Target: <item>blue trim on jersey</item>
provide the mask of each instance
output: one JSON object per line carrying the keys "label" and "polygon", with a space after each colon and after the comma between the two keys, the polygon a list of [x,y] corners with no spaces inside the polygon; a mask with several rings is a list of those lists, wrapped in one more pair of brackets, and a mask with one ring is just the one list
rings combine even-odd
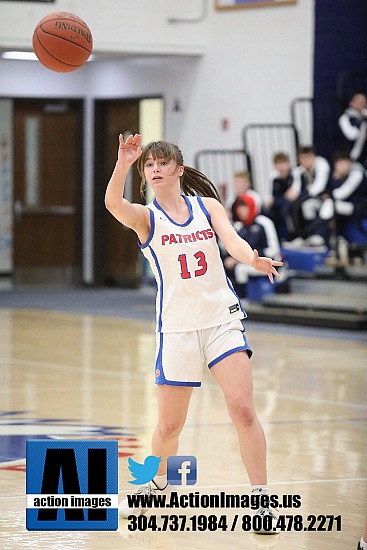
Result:
{"label": "blue trim on jersey", "polygon": [[[247,318],[247,314],[243,308],[242,305],[242,303],[238,295],[237,295],[231,282],[227,275],[225,274],[226,279],[227,283],[228,286],[233,293],[238,302],[240,309],[244,316],[244,318]],[[224,270],[224,265],[223,268]]]}
{"label": "blue trim on jersey", "polygon": [[156,199],[156,197],[153,201],[154,205],[168,218],[170,222],[177,226],[182,227],[184,227],[190,224],[193,219],[193,213],[192,206],[189,200],[185,195],[181,195],[185,200],[189,210],[189,214],[190,214],[188,219],[185,223],[181,224],[176,222],[171,218],[168,215],[158,203]]}
{"label": "blue trim on jersey", "polygon": [[207,218],[210,225],[211,225],[211,218],[209,213],[202,200],[202,198],[201,196],[197,196],[197,200],[200,207],[204,213]]}
{"label": "blue trim on jersey", "polygon": [[[159,312],[157,312],[157,332],[161,332],[160,331],[162,327],[162,321],[163,299],[163,278],[161,269],[159,264],[158,259],[153,249],[152,249],[150,245],[149,248],[157,269],[159,278],[159,287],[158,291],[160,292],[159,309]],[[157,284],[158,286],[158,281]]]}
{"label": "blue trim on jersey", "polygon": [[151,241],[153,237],[155,229],[155,223],[154,212],[150,209],[149,208],[150,218],[150,231],[147,240],[144,244],[141,243],[139,239],[138,240],[138,244],[141,249],[143,249],[147,247]]}
{"label": "blue trim on jersey", "polygon": [[[155,383],[158,385],[186,386],[191,387],[200,387],[202,382],[189,382],[173,381],[169,381],[165,378],[162,360],[163,340],[163,333],[160,333],[159,347],[159,351],[157,355],[157,358],[155,366],[156,372],[156,378]],[[159,370],[159,374],[157,377],[157,368]]]}
{"label": "blue trim on jersey", "polygon": [[237,352],[242,351],[247,351],[250,358],[252,354],[252,350],[249,347],[247,343],[246,339],[244,336],[245,341],[245,345],[239,347],[233,348],[222,354],[218,357],[209,363],[208,366],[209,369],[218,363],[225,358]]}

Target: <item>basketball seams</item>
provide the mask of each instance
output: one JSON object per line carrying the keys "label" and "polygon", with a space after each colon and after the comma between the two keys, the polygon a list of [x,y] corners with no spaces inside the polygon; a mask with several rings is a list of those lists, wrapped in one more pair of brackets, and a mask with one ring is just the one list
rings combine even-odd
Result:
{"label": "basketball seams", "polygon": [[76,69],[82,66],[83,65],[74,65],[70,63],[62,61],[61,61],[45,48],[45,47],[40,40],[37,32],[35,32],[33,36],[37,39],[38,43],[37,45],[41,47],[43,51],[55,61],[58,63],[60,63],[60,67],[64,66],[71,67]]}
{"label": "basketball seams", "polygon": [[[40,31],[46,35],[62,40],[71,44],[86,51],[90,56],[90,50],[81,44],[74,42],[74,41],[64,37],[60,36],[53,35],[52,33],[46,31],[41,27],[36,28],[36,33],[39,41],[47,52],[49,53],[49,52],[42,43],[40,39],[38,31]],[[56,56],[55,59],[57,59]]]}

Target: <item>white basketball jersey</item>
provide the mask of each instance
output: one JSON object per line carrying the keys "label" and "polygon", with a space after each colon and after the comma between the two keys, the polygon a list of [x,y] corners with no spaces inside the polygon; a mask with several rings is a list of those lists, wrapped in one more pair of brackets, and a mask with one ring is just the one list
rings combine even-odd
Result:
{"label": "white basketball jersey", "polygon": [[139,245],[144,255],[148,260],[157,282],[157,294],[156,307],[158,332],[184,332],[208,328],[246,317],[239,299],[226,275],[220,255],[215,233],[210,224],[210,216],[200,196],[184,196],[189,210],[188,220],[182,224],[176,223],[164,212],[155,199],[149,204],[151,229],[146,243]]}

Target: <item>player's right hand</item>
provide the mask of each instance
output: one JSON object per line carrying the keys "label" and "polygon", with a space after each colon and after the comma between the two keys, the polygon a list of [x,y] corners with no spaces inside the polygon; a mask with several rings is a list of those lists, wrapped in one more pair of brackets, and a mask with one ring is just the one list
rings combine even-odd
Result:
{"label": "player's right hand", "polygon": [[118,161],[118,163],[122,163],[129,166],[133,164],[140,156],[142,154],[141,143],[142,136],[139,134],[134,135],[130,134],[127,138],[125,142],[122,133],[119,136]]}

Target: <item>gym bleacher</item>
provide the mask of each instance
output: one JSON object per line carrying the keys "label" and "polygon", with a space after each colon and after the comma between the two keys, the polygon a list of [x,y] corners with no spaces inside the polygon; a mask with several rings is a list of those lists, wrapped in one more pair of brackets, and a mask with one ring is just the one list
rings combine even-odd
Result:
{"label": "gym bleacher", "polygon": [[[282,281],[272,286],[263,278],[250,279],[244,301],[246,309],[253,320],[355,330],[367,329],[367,205],[362,203],[342,233],[348,245],[342,254],[335,242],[326,251],[313,247],[296,250],[282,248],[282,259],[285,266],[281,269]],[[292,165],[296,166],[298,145],[313,145],[318,153],[330,162],[335,151],[343,148],[344,144],[337,123],[338,118],[345,108],[349,97],[355,91],[367,88],[367,71],[343,72],[337,79],[337,97],[327,98],[295,98],[290,105],[291,123],[251,124],[244,127],[242,135],[243,150],[202,150],[197,153],[195,161],[196,167],[207,175],[217,186],[224,198],[228,192],[234,171],[245,170],[251,173],[255,190],[264,197],[272,192],[267,188],[272,156],[276,151],[285,151],[289,154]]]}

